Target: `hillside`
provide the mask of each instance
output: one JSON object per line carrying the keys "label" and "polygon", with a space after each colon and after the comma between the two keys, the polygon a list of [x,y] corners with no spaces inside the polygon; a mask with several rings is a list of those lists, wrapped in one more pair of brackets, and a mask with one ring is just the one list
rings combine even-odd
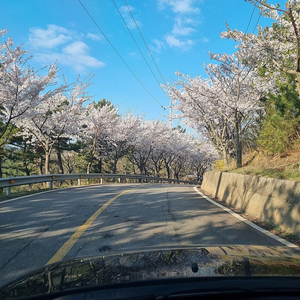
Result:
{"label": "hillside", "polygon": [[253,151],[249,152],[243,156],[243,167],[239,169],[236,169],[234,164],[231,164],[224,168],[223,171],[228,172],[233,172],[243,174],[263,176],[282,179],[296,180],[300,180],[300,150],[299,152],[300,145],[297,145],[291,150],[287,152],[283,155],[275,154],[277,155],[267,155],[259,151]]}

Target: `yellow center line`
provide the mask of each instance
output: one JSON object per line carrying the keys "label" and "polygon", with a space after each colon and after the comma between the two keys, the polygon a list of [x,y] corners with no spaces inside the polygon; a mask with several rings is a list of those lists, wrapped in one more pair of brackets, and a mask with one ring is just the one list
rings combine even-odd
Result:
{"label": "yellow center line", "polygon": [[131,191],[136,189],[137,188],[133,189],[127,190],[119,194],[111,199],[107,202],[89,218],[84,224],[79,227],[76,231],[55,254],[47,263],[46,265],[57,262],[62,260],[78,240],[83,234],[92,224],[99,215],[114,201],[121,196]]}

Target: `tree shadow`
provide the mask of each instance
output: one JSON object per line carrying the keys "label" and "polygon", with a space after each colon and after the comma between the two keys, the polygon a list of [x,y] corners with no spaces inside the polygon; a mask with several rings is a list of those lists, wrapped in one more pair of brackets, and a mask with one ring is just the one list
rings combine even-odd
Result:
{"label": "tree shadow", "polygon": [[[80,257],[93,257],[103,254],[103,249],[110,251],[134,250],[141,248],[192,245],[246,245],[279,246],[280,243],[256,231],[256,230],[200,197],[191,187],[182,185],[156,184],[144,184],[95,186],[84,188],[72,188],[39,195],[34,195],[29,198],[8,203],[0,206],[0,235],[1,249],[0,266],[0,286],[21,275],[45,265],[49,260],[81,225],[109,200],[121,192],[135,187],[139,188],[123,195],[110,204],[96,219],[88,228],[66,255],[65,259]],[[220,194],[222,182],[220,179]]]}

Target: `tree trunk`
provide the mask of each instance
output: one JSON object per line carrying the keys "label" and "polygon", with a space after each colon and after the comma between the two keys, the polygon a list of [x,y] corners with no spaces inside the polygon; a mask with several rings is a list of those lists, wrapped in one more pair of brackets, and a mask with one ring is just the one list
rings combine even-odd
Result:
{"label": "tree trunk", "polygon": [[26,159],[23,160],[23,165],[25,169],[26,176],[30,176],[30,173],[27,162],[26,163]]}
{"label": "tree trunk", "polygon": [[118,160],[114,159],[113,164],[113,168],[112,173],[115,174],[116,174],[117,170],[117,164]]}
{"label": "tree trunk", "polygon": [[[95,151],[96,147],[96,136],[93,140],[93,144],[91,149],[90,152],[89,162],[87,168],[87,173],[89,174],[91,170],[92,165],[94,158]],[[88,181],[89,183],[89,180]]]}
{"label": "tree trunk", "polygon": [[48,150],[46,151],[45,152],[45,173],[46,175],[49,174],[49,170],[50,158],[50,151]]}
{"label": "tree trunk", "polygon": [[[0,178],[4,177],[3,176],[2,165],[2,155],[0,155]],[[0,192],[3,192],[3,188],[0,188]]]}
{"label": "tree trunk", "polygon": [[300,71],[296,71],[296,75],[295,78],[296,76],[296,80],[297,90],[300,98]]}
{"label": "tree trunk", "polygon": [[87,169],[87,174],[89,174],[91,170],[92,161],[91,163],[91,160],[88,164]]}
{"label": "tree trunk", "polygon": [[166,159],[164,159],[166,169],[167,173],[167,178],[170,179],[171,174],[170,170],[169,165]]}
{"label": "tree trunk", "polygon": [[100,158],[98,164],[98,169],[99,173],[102,173],[102,158]]}
{"label": "tree trunk", "polygon": [[0,178],[3,178],[3,171],[2,168],[3,170],[2,165],[2,156],[0,153]]}
{"label": "tree trunk", "polygon": [[160,177],[161,163],[160,165],[159,161],[160,160],[156,161],[153,160],[154,165],[155,169],[155,175],[156,177]]}
{"label": "tree trunk", "polygon": [[43,156],[41,155],[40,157],[39,170],[40,175],[43,175]]}
{"label": "tree trunk", "polygon": [[60,141],[58,138],[57,145],[57,155],[58,163],[61,175],[62,174],[64,174],[64,170],[62,161],[61,150],[60,145]]}
{"label": "tree trunk", "polygon": [[236,166],[237,168],[241,168],[242,166],[242,151],[240,135],[240,126],[239,117],[236,111],[236,121],[235,125],[236,129]]}
{"label": "tree trunk", "polygon": [[138,167],[139,167],[140,175],[143,175],[144,167],[141,163]]}
{"label": "tree trunk", "polygon": [[222,157],[224,162],[224,166],[227,166],[228,165],[228,161],[227,152],[225,148],[224,147],[222,151],[223,153]]}

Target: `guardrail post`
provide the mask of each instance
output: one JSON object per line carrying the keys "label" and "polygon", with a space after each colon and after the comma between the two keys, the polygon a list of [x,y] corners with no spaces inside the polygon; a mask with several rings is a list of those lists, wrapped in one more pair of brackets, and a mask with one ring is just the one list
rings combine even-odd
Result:
{"label": "guardrail post", "polygon": [[121,175],[118,179],[118,182],[121,183]]}
{"label": "guardrail post", "polygon": [[101,176],[100,180],[100,184],[103,184],[103,180]]}
{"label": "guardrail post", "polygon": [[81,178],[79,178],[78,180],[78,184],[80,187],[81,183]]}
{"label": "guardrail post", "polygon": [[48,184],[49,189],[53,189],[53,181],[49,181]]}
{"label": "guardrail post", "polygon": [[9,196],[11,195],[11,187],[7,187],[5,188],[6,190],[6,195]]}

